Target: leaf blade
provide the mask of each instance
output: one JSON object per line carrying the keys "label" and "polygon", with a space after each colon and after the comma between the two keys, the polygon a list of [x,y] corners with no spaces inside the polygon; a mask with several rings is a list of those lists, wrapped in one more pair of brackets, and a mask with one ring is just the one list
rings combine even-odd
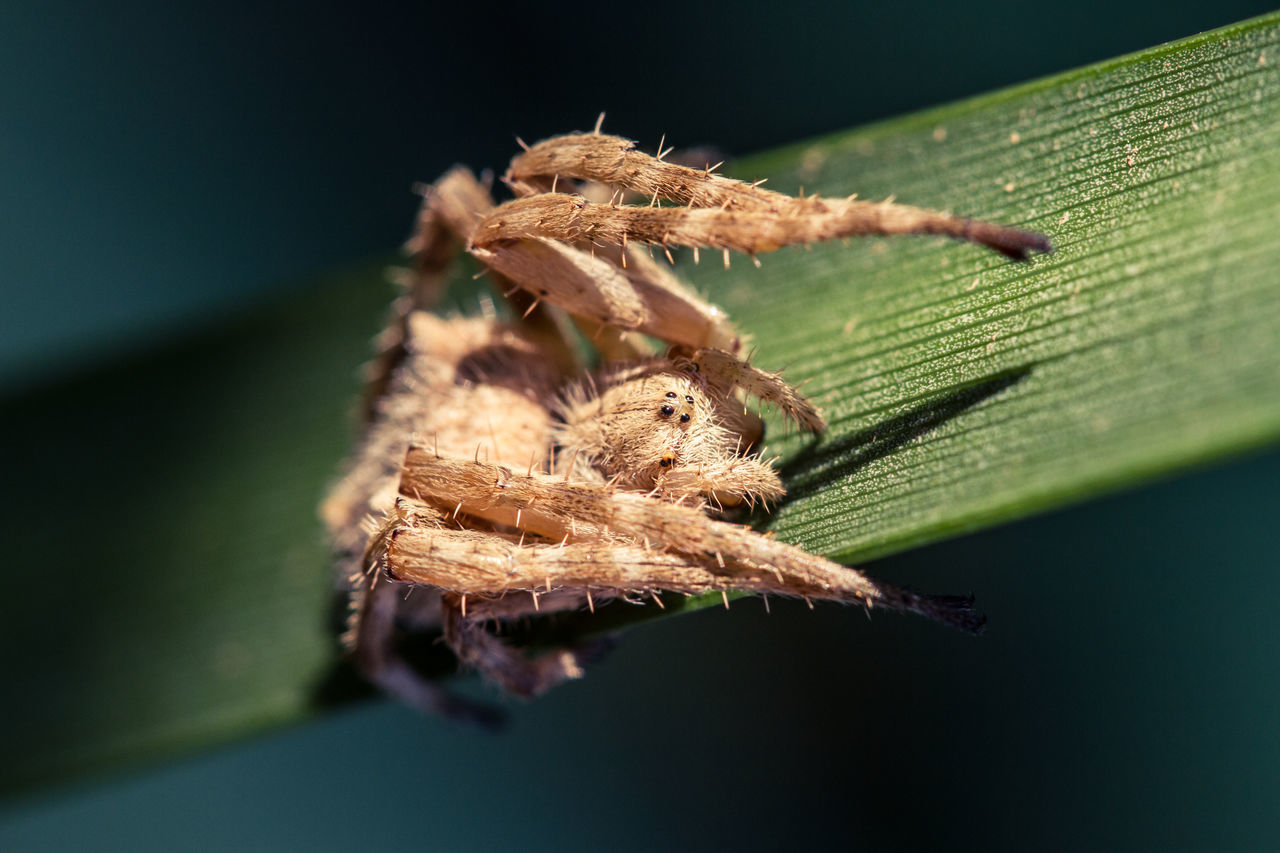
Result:
{"label": "leaf blade", "polygon": [[[1277,45],[1273,22],[1240,26],[1063,76],[752,160],[748,173],[769,173],[775,190],[807,185],[833,197],[859,189],[872,198],[895,192],[903,201],[958,209],[1051,233],[1058,251],[1027,266],[1006,264],[977,250],[928,242],[876,242],[866,252],[831,246],[768,258],[748,294],[717,270],[699,269],[695,280],[757,336],[761,362],[788,370],[829,413],[832,435],[806,453],[795,436],[780,442],[784,454],[803,454],[790,465],[790,483],[820,481],[826,488],[789,502],[769,525],[781,536],[848,561],[863,560],[1037,510],[1273,440],[1280,407],[1280,371],[1269,343],[1278,328],[1273,269],[1280,254],[1270,212],[1280,203],[1280,157],[1271,143],[1280,121],[1265,93],[1277,90],[1277,72],[1265,60]],[[1020,369],[1025,379],[912,445],[855,471],[838,472],[832,445],[854,453],[885,423],[920,409],[924,402]]]}

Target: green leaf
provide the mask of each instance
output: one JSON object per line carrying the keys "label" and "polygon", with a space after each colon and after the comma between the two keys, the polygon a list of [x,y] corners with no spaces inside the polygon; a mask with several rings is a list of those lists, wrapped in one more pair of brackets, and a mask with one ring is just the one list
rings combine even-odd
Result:
{"label": "green leaf", "polygon": [[768,175],[772,189],[900,198],[1049,233],[1057,251],[1028,265],[1009,264],[991,252],[929,240],[880,241],[851,247],[827,246],[766,257],[761,271],[701,269],[693,279],[755,335],[761,364],[787,370],[826,411],[832,432],[814,445],[794,436],[774,445],[787,456],[788,501],[770,525],[780,536],[845,560],[863,560],[1026,514],[1274,440],[1280,420],[1280,147],[1278,19],[1272,16],[1083,70],[751,159],[743,176]]}
{"label": "green leaf", "polygon": [[[754,336],[760,365],[782,367],[824,407],[833,429],[819,442],[792,435],[775,439],[791,495],[766,524],[787,540],[852,563],[1067,503],[1271,442],[1280,434],[1280,147],[1280,16],[1274,15],[1065,75],[754,158],[733,168],[738,177],[769,176],[774,189],[897,198],[1046,231],[1058,250],[1022,266],[969,246],[913,238],[778,252],[759,271],[740,258],[729,273],[708,262],[685,270]],[[11,567],[2,616],[8,685],[3,722],[11,741],[0,777],[8,790],[235,738],[319,713],[331,699],[360,693],[334,665],[329,569],[314,507],[345,451],[360,362],[391,290],[370,270],[333,278],[207,339],[9,400],[0,415],[11,459],[3,522]]]}

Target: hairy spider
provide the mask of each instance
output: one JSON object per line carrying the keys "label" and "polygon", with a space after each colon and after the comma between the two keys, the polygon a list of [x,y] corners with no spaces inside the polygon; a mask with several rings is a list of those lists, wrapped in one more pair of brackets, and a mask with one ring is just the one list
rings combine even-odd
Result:
{"label": "hairy spider", "polygon": [[[889,202],[794,198],[698,169],[639,153],[631,141],[601,133],[596,130],[547,139],[517,154],[503,180],[517,197],[499,206],[471,172],[457,167],[427,189],[408,249],[415,261],[371,372],[364,435],[347,471],[322,507],[352,608],[345,643],[368,679],[420,708],[481,720],[486,713],[419,677],[402,653],[401,639],[416,630],[438,629],[459,660],[511,692],[531,696],[579,675],[598,643],[530,654],[503,641],[502,626],[535,613],[594,608],[609,599],[661,602],[657,594],[739,590],[844,602],[911,612],[972,632],[983,625],[967,597],[921,596],[720,518],[727,507],[773,503],[785,493],[779,477],[759,451],[764,425],[743,403],[747,395],[773,405],[803,429],[818,434],[826,428],[819,411],[779,375],[755,368],[744,358],[742,340],[721,310],[698,297],[649,254],[652,246],[706,248],[754,255],[787,245],[864,234],[942,234],[983,244],[1018,260],[1051,247],[1042,235]],[[447,266],[462,247],[483,264],[518,320],[433,315]],[[583,341],[594,347],[595,368],[582,365]]]}

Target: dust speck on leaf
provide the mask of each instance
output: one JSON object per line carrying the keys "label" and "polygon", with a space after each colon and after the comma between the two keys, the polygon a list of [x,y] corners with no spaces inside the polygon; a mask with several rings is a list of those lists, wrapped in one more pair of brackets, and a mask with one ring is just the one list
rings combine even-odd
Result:
{"label": "dust speck on leaf", "polygon": [[822,167],[828,158],[828,152],[819,147],[815,146],[805,151],[801,160],[800,170],[802,175],[807,179],[814,177]]}

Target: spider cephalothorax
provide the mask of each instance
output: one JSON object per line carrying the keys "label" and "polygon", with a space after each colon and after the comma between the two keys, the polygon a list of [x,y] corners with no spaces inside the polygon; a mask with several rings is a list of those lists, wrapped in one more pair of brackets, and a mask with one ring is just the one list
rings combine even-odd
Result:
{"label": "spider cephalothorax", "polygon": [[[821,414],[781,376],[754,368],[742,355],[742,341],[722,311],[694,294],[641,247],[678,245],[757,254],[789,244],[862,234],[934,233],[982,243],[1018,260],[1050,246],[1041,235],[896,204],[787,196],[637,152],[630,141],[602,134],[596,131],[548,139],[517,155],[504,179],[518,198],[497,207],[472,173],[456,168],[427,190],[410,250],[416,261],[372,372],[365,434],[348,470],[322,507],[353,607],[345,642],[368,678],[420,707],[461,715],[480,713],[418,677],[401,654],[400,638],[413,630],[439,630],[461,661],[511,691],[529,696],[580,674],[594,647],[563,648],[532,655],[505,643],[493,628],[537,612],[591,608],[613,597],[640,602],[664,592],[755,591],[913,612],[970,631],[982,626],[967,598],[922,595],[873,581],[859,572],[716,517],[728,506],[775,502],[785,491],[769,460],[758,455],[764,425],[745,403],[751,397],[772,405],[806,431],[824,431]],[[442,318],[432,314],[447,264],[461,246],[482,262],[518,319]],[[585,340],[600,363],[588,369],[579,356]]]}

